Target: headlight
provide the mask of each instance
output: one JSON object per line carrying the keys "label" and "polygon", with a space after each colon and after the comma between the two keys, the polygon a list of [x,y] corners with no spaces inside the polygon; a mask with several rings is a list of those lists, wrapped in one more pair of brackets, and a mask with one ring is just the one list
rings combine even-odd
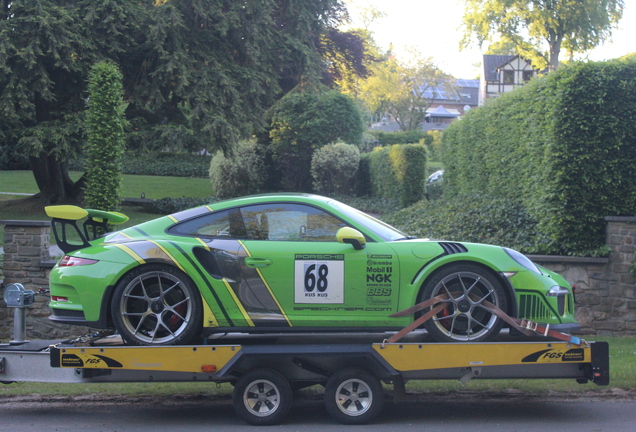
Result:
{"label": "headlight", "polygon": [[507,248],[503,247],[502,249],[516,262],[520,265],[527,269],[540,275],[542,274],[536,265],[529,259],[524,255],[514,250]]}

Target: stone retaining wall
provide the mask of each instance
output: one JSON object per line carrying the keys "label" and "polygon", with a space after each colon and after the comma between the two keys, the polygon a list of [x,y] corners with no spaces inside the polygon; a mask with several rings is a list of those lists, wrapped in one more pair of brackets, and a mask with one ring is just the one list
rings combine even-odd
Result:
{"label": "stone retaining wall", "polygon": [[[633,334],[636,329],[636,278],[628,271],[635,259],[636,217],[607,217],[607,243],[611,250],[609,258],[587,258],[544,256],[529,256],[533,261],[563,275],[570,283],[576,286],[576,317],[582,326],[582,334],[626,335]],[[17,282],[36,292],[36,302],[27,312],[27,339],[50,339],[70,337],[89,333],[90,329],[53,323],[48,318],[50,311],[47,305],[49,298],[47,293],[37,294],[40,289],[48,290],[48,274],[54,263],[49,255],[50,223],[37,221],[3,221],[4,228],[4,285]],[[7,309],[0,294],[0,340],[10,340],[13,335],[13,311]]]}
{"label": "stone retaining wall", "polygon": [[[50,270],[56,262],[50,258],[50,222],[38,221],[2,221],[0,224],[4,224],[4,247],[3,270],[4,284],[0,290],[3,295],[3,287],[11,283],[20,283],[28,290],[35,291],[35,302],[31,307],[27,308],[26,317],[27,339],[56,339],[82,335],[90,332],[89,328],[52,323],[48,318],[51,312],[49,308],[48,281]],[[0,295],[0,341],[7,341],[13,339],[13,309],[7,308],[2,295]]]}

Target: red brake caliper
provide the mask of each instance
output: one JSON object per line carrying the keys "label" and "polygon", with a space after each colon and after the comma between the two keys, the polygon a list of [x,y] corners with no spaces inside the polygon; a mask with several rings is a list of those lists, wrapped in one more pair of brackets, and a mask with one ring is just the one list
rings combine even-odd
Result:
{"label": "red brake caliper", "polygon": [[[173,313],[169,320],[168,319],[168,324],[171,330],[173,331],[177,329],[181,324],[183,320],[179,315],[180,315],[183,316],[186,309],[186,304],[182,303],[174,308],[174,309],[176,313]],[[178,316],[177,313],[179,314]]]}

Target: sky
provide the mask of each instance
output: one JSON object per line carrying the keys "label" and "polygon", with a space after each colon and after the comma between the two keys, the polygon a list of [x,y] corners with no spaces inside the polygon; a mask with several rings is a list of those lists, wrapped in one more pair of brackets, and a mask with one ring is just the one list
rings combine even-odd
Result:
{"label": "sky", "polygon": [[[416,48],[424,57],[432,57],[437,65],[444,71],[458,78],[473,79],[479,77],[482,53],[478,47],[459,51],[459,45],[462,35],[460,28],[465,2],[456,0],[347,0],[347,6],[353,21],[353,27],[363,27],[358,19],[358,11],[363,7],[373,6],[388,15],[370,26],[377,44],[386,51],[391,43],[398,56],[410,47]],[[631,52],[636,52],[636,0],[625,0],[625,6],[622,20],[618,24],[618,28],[613,31],[612,40],[580,57],[597,61],[620,57]],[[561,59],[566,55],[562,50]]]}

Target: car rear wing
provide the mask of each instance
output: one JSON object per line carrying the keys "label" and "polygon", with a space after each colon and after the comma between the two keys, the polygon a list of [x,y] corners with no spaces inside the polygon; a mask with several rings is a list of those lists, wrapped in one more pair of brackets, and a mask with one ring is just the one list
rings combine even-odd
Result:
{"label": "car rear wing", "polygon": [[[85,247],[90,246],[89,241],[95,239],[106,232],[109,224],[117,225],[125,222],[129,220],[127,216],[118,212],[113,212],[90,209],[83,209],[79,207],[71,205],[61,205],[57,206],[48,206],[44,208],[47,215],[52,218],[52,228],[57,245],[65,254]],[[78,221],[85,219],[82,225],[82,230],[78,225]]]}

